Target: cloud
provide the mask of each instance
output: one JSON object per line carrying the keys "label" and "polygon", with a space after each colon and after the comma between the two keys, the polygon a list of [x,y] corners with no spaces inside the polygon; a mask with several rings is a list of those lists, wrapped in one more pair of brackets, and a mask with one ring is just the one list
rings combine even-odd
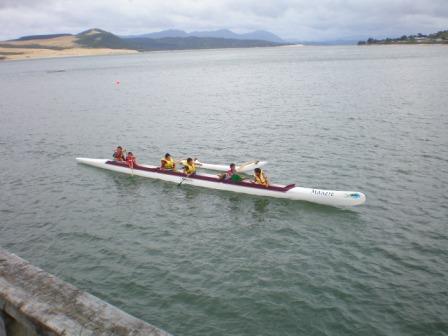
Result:
{"label": "cloud", "polygon": [[261,29],[273,31],[283,37],[307,40],[316,40],[375,36],[373,37],[392,36],[419,32],[426,33],[448,28],[448,7],[445,0],[428,0],[424,1],[404,0],[224,0],[150,0],[40,0],[0,0],[0,21],[2,25],[0,39],[11,38],[23,35],[49,33],[70,32],[75,33],[93,27],[98,27],[119,34],[141,33],[172,28],[183,29],[188,31],[227,28],[239,31]]}
{"label": "cloud", "polygon": [[49,3],[53,3],[55,1],[53,0],[38,1],[30,0],[1,0],[0,3],[0,9],[5,8],[11,8],[36,7],[40,7],[45,5]]}

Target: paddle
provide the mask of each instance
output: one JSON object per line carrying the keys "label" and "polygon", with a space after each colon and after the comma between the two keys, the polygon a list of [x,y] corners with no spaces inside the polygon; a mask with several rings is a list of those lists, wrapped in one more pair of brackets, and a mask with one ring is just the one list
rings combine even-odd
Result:
{"label": "paddle", "polygon": [[[196,166],[202,166],[202,163],[200,161],[199,162],[197,158],[194,158],[193,161]],[[174,161],[177,163],[181,163],[183,165],[185,164],[183,163],[187,161],[187,159],[181,159],[179,160]]]}
{"label": "paddle", "polygon": [[184,165],[183,162],[186,162],[186,159],[180,159],[178,160],[177,161],[176,159],[175,164],[180,164]]}
{"label": "paddle", "polygon": [[178,187],[182,185],[182,183],[188,178],[184,177],[183,177],[180,183],[177,185]]}
{"label": "paddle", "polygon": [[203,164],[196,158],[193,159],[193,160],[196,166],[202,166]]}
{"label": "paddle", "polygon": [[[183,177],[181,181],[178,185],[179,186],[181,186],[184,181],[187,180],[188,176],[192,175],[193,174],[195,173],[193,172],[192,174],[188,175],[185,171],[186,177]],[[199,166],[201,165],[200,163],[196,163],[197,159],[198,158],[194,158],[193,161],[195,165]],[[176,161],[178,162],[185,166],[186,165],[182,162],[186,162],[185,158],[184,160],[180,160]]]}
{"label": "paddle", "polygon": [[260,162],[259,160],[251,160],[253,161],[249,161],[242,164],[237,167],[239,168],[235,170],[238,172],[241,172],[241,168],[242,170],[243,168],[252,164],[256,164]]}

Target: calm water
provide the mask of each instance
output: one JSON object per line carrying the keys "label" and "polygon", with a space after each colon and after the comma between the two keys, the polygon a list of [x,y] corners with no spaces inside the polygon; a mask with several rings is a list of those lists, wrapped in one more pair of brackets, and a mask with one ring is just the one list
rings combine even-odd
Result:
{"label": "calm water", "polygon": [[[353,47],[305,47],[148,53],[137,55],[24,61],[0,63],[0,167],[0,245],[39,266],[145,320],[177,335],[448,335],[448,47],[438,46],[415,46]],[[208,162],[223,163],[257,158],[269,160],[268,175],[276,182],[294,182],[303,186],[364,191],[368,198],[365,206],[347,210],[291,201],[259,198],[120,175],[76,164],[76,156],[109,157],[118,143],[135,152],[140,162],[156,163],[167,150],[177,158],[191,155]]]}

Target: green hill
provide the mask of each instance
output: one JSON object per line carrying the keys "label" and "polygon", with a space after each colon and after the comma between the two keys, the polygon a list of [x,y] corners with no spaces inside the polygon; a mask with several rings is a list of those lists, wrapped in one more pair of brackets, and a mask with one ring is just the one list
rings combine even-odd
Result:
{"label": "green hill", "polygon": [[123,49],[134,49],[126,41],[115,35],[111,33],[97,28],[93,28],[82,32],[76,35],[76,43],[83,47],[90,48],[100,48]]}

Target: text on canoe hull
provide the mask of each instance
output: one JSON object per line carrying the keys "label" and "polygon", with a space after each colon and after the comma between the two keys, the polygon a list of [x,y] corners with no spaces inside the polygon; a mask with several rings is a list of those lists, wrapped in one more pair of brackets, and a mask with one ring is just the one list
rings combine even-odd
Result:
{"label": "text on canoe hull", "polygon": [[334,197],[335,193],[333,191],[321,190],[316,189],[312,189],[312,194],[319,196]]}

